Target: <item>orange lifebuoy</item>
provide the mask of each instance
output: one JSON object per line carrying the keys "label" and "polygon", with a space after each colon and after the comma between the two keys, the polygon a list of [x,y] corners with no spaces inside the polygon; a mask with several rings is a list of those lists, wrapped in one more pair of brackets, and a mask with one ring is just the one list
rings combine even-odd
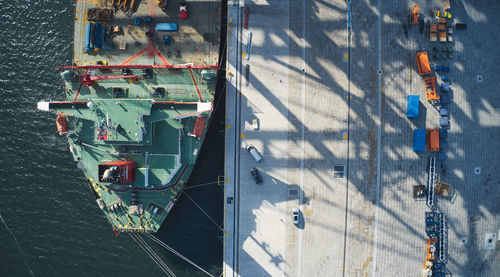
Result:
{"label": "orange lifebuoy", "polygon": [[59,114],[56,119],[56,123],[57,129],[60,135],[61,135],[68,132],[68,126],[66,117],[63,115]]}

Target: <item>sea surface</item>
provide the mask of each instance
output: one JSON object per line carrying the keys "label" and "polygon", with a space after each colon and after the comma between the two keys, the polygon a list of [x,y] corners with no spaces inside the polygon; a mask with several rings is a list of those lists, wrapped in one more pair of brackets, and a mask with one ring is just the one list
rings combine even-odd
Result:
{"label": "sea surface", "polygon": [[[55,118],[53,114],[37,111],[36,102],[43,100],[59,100],[63,98],[62,83],[56,65],[71,65],[74,0],[54,0],[14,1],[0,0],[0,217],[0,276],[163,276],[162,272],[136,243],[125,233],[115,237],[110,225],[90,195],[83,173],[72,160],[67,141],[56,134]],[[218,237],[219,229],[188,197],[182,196],[156,236],[179,252],[216,276],[220,274],[222,262],[222,242]],[[223,191],[214,183],[223,170],[223,128],[224,106],[219,104],[204,146],[188,186],[198,186],[186,190],[189,196],[221,226],[222,222]],[[142,236],[177,276],[207,276],[147,238]]]}

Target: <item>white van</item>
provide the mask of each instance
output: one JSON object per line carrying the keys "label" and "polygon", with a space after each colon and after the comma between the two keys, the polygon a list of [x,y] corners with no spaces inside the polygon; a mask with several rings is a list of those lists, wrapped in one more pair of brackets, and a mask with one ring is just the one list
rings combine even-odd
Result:
{"label": "white van", "polygon": [[262,156],[258,151],[253,145],[249,145],[247,148],[248,151],[257,162],[261,162],[259,161],[262,160]]}

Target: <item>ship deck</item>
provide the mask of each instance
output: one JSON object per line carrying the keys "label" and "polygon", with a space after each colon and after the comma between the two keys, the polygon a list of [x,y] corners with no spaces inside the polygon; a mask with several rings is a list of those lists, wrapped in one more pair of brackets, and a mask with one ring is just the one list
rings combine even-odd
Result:
{"label": "ship deck", "polygon": [[[117,26],[121,29],[120,33],[107,37],[105,41],[113,41],[113,49],[90,52],[84,52],[85,29],[88,22],[87,9],[92,8],[108,8],[113,9],[111,0],[78,0],[76,4],[73,53],[73,62],[78,65],[90,65],[95,64],[99,61],[108,63],[110,65],[151,65],[172,64],[217,65],[218,61],[220,25],[220,0],[190,0],[188,9],[189,15],[187,19],[179,19],[179,4],[182,0],[169,0],[164,8],[159,8],[156,0],[136,0],[133,14],[127,13],[120,9],[115,10],[113,21],[102,23],[106,26]],[[171,32],[163,32],[155,31],[156,23],[176,23],[179,31]],[[173,41],[169,46],[165,46],[162,39],[166,35],[170,35]],[[144,17],[151,17],[152,22],[144,22]],[[137,17],[141,18],[140,24],[136,26],[135,22]],[[145,34],[150,31],[151,36]],[[129,6],[132,1],[127,1]]]}
{"label": "ship deck", "polygon": [[[189,134],[194,131],[197,118],[202,117],[208,122],[212,109],[212,103],[216,85],[215,78],[217,69],[208,67],[204,69],[196,68],[128,68],[128,75],[139,76],[136,80],[124,79],[97,80],[95,84],[88,86],[82,84],[82,77],[91,72],[94,77],[107,76],[123,76],[121,69],[110,68],[88,69],[76,68],[66,72],[65,92],[66,102],[55,101],[48,104],[48,110],[64,115],[68,118],[68,128],[77,135],[68,135],[71,151],[76,162],[80,163],[91,185],[106,206],[104,211],[110,223],[119,231],[154,232],[159,228],[182,189],[192,170],[203,139]],[[135,179],[133,184],[126,183],[115,185],[100,181],[99,165],[110,161],[135,161]],[[127,211],[130,206],[132,189],[137,192],[144,211],[143,215],[130,215]],[[158,207],[163,209],[161,213],[155,214],[147,207]],[[99,129],[106,130],[106,139],[99,139]],[[156,88],[162,88],[164,96],[154,95]],[[115,94],[115,89],[121,89],[120,97]],[[148,77],[141,76],[146,72]]]}
{"label": "ship deck", "polygon": [[[109,222],[117,231],[150,232],[157,231],[173,206],[193,168],[212,112],[218,64],[220,23],[220,1],[188,1],[188,19],[179,19],[179,1],[170,1],[161,9],[155,0],[117,1],[76,1],[73,52],[73,64],[60,68],[66,70],[61,75],[64,80],[64,102],[58,101],[39,103],[39,109],[51,111],[66,116],[70,133],[68,138],[74,159],[83,170],[91,188],[104,205],[103,210]],[[108,182],[101,178],[100,166],[104,163],[118,161],[135,162],[134,181]],[[155,31],[156,23],[176,23],[179,29],[171,32]],[[95,8],[113,12],[113,17],[99,19],[87,11]],[[135,3],[135,7],[121,8],[113,7],[112,2]],[[97,30],[104,30],[99,48],[97,42],[101,35],[86,30],[88,24]],[[139,205],[132,204],[132,194],[137,195]],[[136,213],[129,209],[134,205],[144,210]],[[171,36],[170,44],[164,44],[163,36]],[[90,41],[95,44],[90,48],[85,44]],[[91,33],[90,40],[85,35]]]}
{"label": "ship deck", "polygon": [[[156,101],[185,102],[198,102],[213,101],[215,92],[215,83],[208,84],[203,80],[202,73],[208,72],[215,77],[215,71],[210,69],[190,68],[177,69],[173,68],[159,68],[157,69],[152,69],[154,73],[154,78],[137,82],[132,82],[126,79],[100,80],[98,84],[93,86],[80,86],[80,82],[72,82],[70,86],[66,87],[67,99],[71,101],[86,101],[93,98],[108,99],[113,99],[112,89],[117,87],[126,89],[129,98],[134,99],[152,99]],[[110,69],[107,71],[98,73],[101,75],[114,76],[123,74],[121,69]],[[155,97],[154,92],[156,88],[163,88],[166,93],[160,97]],[[130,69],[130,74],[139,76],[143,73],[143,69]],[[83,75],[86,70],[80,70]]]}

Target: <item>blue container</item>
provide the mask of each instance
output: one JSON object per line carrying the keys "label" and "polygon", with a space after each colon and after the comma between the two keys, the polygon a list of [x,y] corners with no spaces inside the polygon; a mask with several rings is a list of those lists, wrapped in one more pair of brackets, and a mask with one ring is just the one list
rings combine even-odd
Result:
{"label": "blue container", "polygon": [[440,104],[444,106],[448,105],[450,102],[450,98],[449,94],[441,94],[440,97]]}
{"label": "blue container", "polygon": [[448,110],[447,108],[442,106],[442,107],[439,108],[439,113],[441,117],[447,117],[448,115]]}
{"label": "blue container", "polygon": [[416,151],[425,151],[426,149],[426,130],[424,129],[416,129],[414,130],[413,141],[413,150]]}
{"label": "blue container", "polygon": [[158,23],[157,25],[156,23],[155,30],[158,31],[178,31],[178,27],[177,23]]}
{"label": "blue container", "polygon": [[439,151],[438,154],[438,159],[439,161],[443,161],[446,160],[447,156],[445,152],[443,151]]}
{"label": "blue container", "polygon": [[448,133],[446,129],[440,129],[439,132],[439,137],[442,138],[447,138]]}
{"label": "blue container", "polygon": [[435,71],[439,71],[448,72],[450,71],[449,67],[444,66],[440,65],[435,65],[434,68]]}
{"label": "blue container", "polygon": [[439,123],[442,128],[445,128],[449,126],[449,122],[448,117],[440,117],[439,119]]}
{"label": "blue container", "polygon": [[440,150],[443,150],[448,148],[448,144],[446,139],[440,139],[439,144]]}
{"label": "blue container", "polygon": [[450,79],[448,75],[441,75],[441,80],[445,82],[451,83]]}
{"label": "blue container", "polygon": [[417,118],[419,114],[419,96],[417,95],[408,95],[407,100],[407,113],[406,113],[408,118]]}
{"label": "blue container", "polygon": [[448,83],[441,83],[440,87],[440,91],[443,92],[450,92],[450,84]]}

